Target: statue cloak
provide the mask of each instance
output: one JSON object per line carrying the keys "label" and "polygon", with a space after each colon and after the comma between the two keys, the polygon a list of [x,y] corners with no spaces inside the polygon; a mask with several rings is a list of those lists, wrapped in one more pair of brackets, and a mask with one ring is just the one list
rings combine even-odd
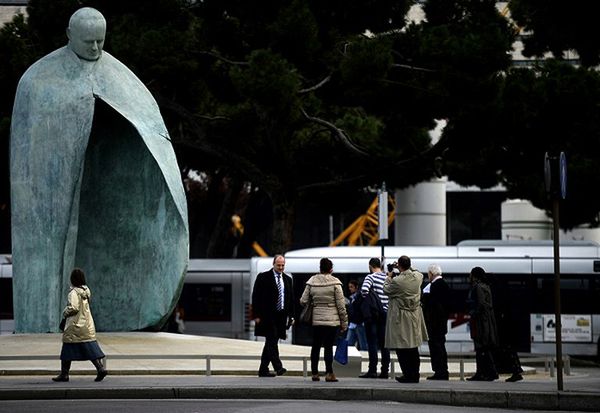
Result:
{"label": "statue cloak", "polygon": [[187,207],[180,173],[168,133],[155,100],[142,82],[123,64],[106,52],[95,62],[83,61],[66,46],[40,59],[25,72],[18,85],[12,117],[10,151],[14,315],[16,332],[36,333],[57,331],[68,290],[70,273],[74,267],[82,267],[93,294],[92,309],[98,331],[131,331],[160,325],[172,311],[180,294],[187,266],[189,245]]}

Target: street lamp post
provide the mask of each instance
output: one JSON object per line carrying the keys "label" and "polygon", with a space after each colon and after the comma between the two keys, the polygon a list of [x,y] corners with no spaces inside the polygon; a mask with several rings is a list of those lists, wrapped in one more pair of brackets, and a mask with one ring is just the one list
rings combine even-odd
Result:
{"label": "street lamp post", "polygon": [[565,199],[567,178],[566,169],[566,155],[561,151],[559,156],[552,156],[547,153],[545,155],[545,178],[546,190],[552,201],[553,225],[554,269],[555,321],[555,334],[556,350],[557,372],[557,387],[559,391],[563,391],[563,372],[562,339],[561,304],[560,283],[560,260],[559,237],[559,203],[560,199]]}
{"label": "street lamp post", "polygon": [[385,252],[384,250],[385,242],[388,238],[388,194],[386,188],[385,182],[383,182],[382,187],[378,192],[378,230],[379,240],[381,247],[381,263],[383,267],[385,258]]}

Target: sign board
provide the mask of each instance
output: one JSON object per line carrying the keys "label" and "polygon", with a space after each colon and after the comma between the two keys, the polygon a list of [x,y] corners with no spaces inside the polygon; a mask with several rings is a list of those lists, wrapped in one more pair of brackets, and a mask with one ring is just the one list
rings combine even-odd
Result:
{"label": "sign board", "polygon": [[378,193],[378,231],[380,240],[384,240],[388,239],[388,195],[387,191],[383,190]]}
{"label": "sign board", "polygon": [[564,199],[566,198],[567,182],[567,165],[566,156],[564,152],[560,152],[559,165],[559,176],[560,182],[561,198]]}
{"label": "sign board", "polygon": [[[562,314],[561,318],[562,327],[561,342],[583,343],[592,341],[592,316],[589,314]],[[531,336],[533,342],[555,342],[555,322],[556,318],[554,314],[531,314]]]}
{"label": "sign board", "polygon": [[544,159],[544,175],[545,187],[548,194],[553,198],[555,197],[564,199],[566,198],[567,184],[567,162],[565,152],[560,152],[559,156],[553,156],[546,152]]}

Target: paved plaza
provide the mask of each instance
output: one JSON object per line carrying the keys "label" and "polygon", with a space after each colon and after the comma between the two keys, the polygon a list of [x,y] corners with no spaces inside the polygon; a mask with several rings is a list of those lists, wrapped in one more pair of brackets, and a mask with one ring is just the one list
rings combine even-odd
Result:
{"label": "paved plaza", "polygon": [[[213,399],[312,399],[335,400],[381,400],[461,406],[472,406],[543,410],[600,411],[600,368],[572,366],[569,375],[564,375],[564,390],[559,392],[555,378],[541,366],[525,366],[524,380],[516,383],[504,383],[505,376],[494,382],[469,382],[460,379],[460,364],[456,361],[450,363],[451,381],[429,381],[424,378],[431,374],[428,358],[423,357],[421,367],[422,381],[417,384],[401,384],[392,379],[359,379],[356,374],[357,368],[366,371],[368,355],[355,351],[348,366],[333,364],[340,381],[336,383],[312,382],[305,374],[310,347],[280,344],[280,352],[288,372],[285,376],[273,378],[257,378],[256,374],[263,342],[163,333],[98,333],[98,341],[106,354],[109,374],[103,382],[94,383],[95,370],[90,362],[74,362],[69,383],[54,383],[49,379],[59,371],[61,334],[0,335],[0,400],[53,399],[96,399],[100,398],[141,399],[190,398]],[[474,362],[468,361],[462,364],[463,376],[474,374]]]}

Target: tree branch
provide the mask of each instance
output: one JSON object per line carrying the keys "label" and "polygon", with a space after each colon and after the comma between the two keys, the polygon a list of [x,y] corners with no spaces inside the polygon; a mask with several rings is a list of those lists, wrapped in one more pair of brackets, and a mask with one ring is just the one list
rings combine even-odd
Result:
{"label": "tree branch", "polygon": [[195,51],[195,53],[200,54],[208,55],[209,56],[214,57],[217,59],[225,62],[232,65],[237,65],[248,66],[250,62],[242,61],[234,61],[226,58],[215,52],[210,51],[206,51],[202,50],[204,51]]}
{"label": "tree branch", "polygon": [[204,128],[199,124],[195,116],[191,113],[183,106],[171,100],[156,95],[156,99],[161,107],[170,110],[179,116],[183,120],[187,122],[191,125],[191,132],[196,136],[196,141],[179,139],[179,140],[172,139],[172,143],[196,149],[209,156],[215,157],[232,168],[246,175],[253,176],[252,181],[259,183],[260,185],[267,186],[274,184],[273,179],[253,163],[246,158],[224,148],[210,144],[206,139],[204,132]]}
{"label": "tree branch", "polygon": [[301,94],[309,93],[310,92],[316,90],[321,87],[325,84],[330,81],[331,77],[331,74],[329,75],[317,84],[311,87],[299,90],[298,93]]}
{"label": "tree branch", "polygon": [[329,122],[319,118],[309,116],[303,108],[300,109],[305,118],[310,121],[326,127],[330,132],[332,132],[345,147],[352,152],[361,156],[370,156],[354,144],[351,141],[344,131],[333,124]]}
{"label": "tree branch", "polygon": [[395,67],[407,69],[420,71],[433,73],[437,72],[436,70],[419,67],[414,66],[410,65],[402,64],[393,64],[390,66]]}
{"label": "tree branch", "polygon": [[194,115],[198,118],[210,121],[219,121],[217,120],[231,121],[231,119],[227,117],[223,116],[217,116],[199,115]]}
{"label": "tree branch", "polygon": [[[439,141],[425,150],[412,157],[394,162],[390,162],[390,158],[382,159],[373,158],[372,164],[376,167],[376,165],[383,165],[379,173],[381,174],[388,170],[397,173],[397,168],[407,168],[413,165],[421,165],[424,158],[433,159],[433,171],[436,176],[441,177],[442,173],[441,169],[444,155],[448,148],[448,139],[442,135]],[[344,179],[338,179],[329,181],[310,184],[301,186],[297,188],[298,192],[307,192],[315,190],[323,190],[332,189],[344,185],[365,185],[373,183],[373,176],[363,174]]]}

